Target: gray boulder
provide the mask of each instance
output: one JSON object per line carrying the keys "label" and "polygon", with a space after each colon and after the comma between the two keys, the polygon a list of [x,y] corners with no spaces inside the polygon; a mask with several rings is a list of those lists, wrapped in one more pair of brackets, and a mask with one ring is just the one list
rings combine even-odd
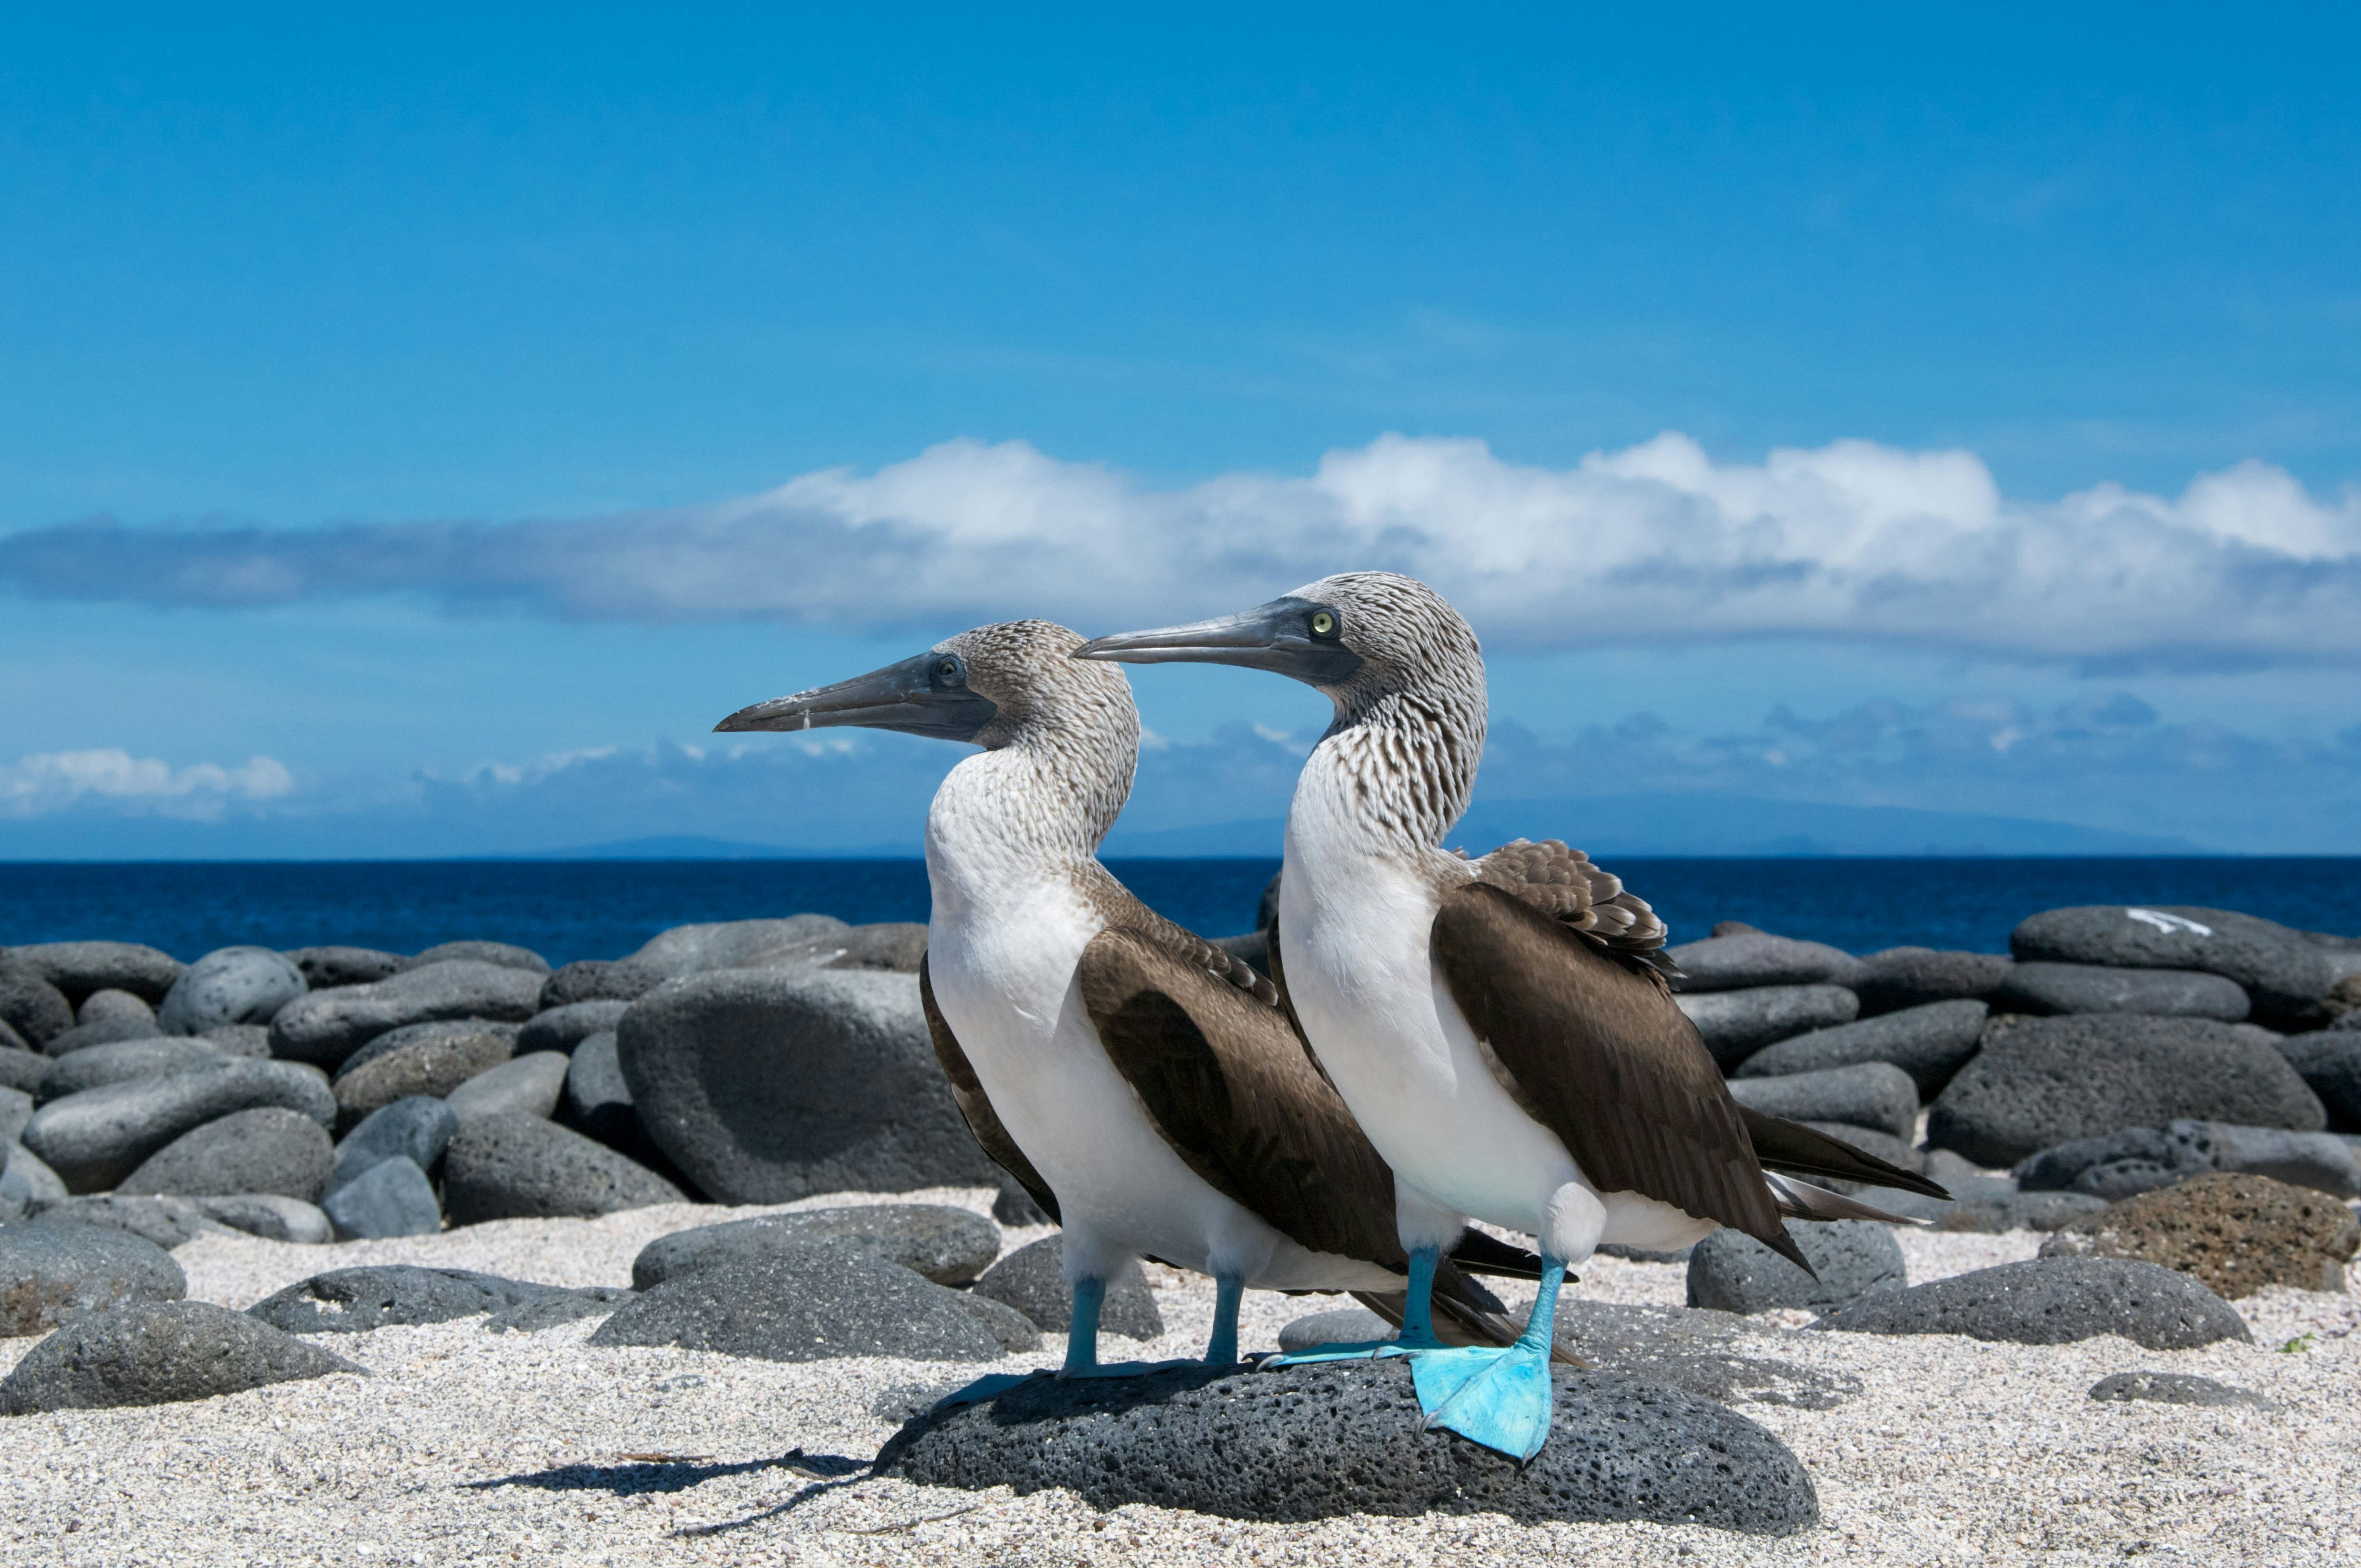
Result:
{"label": "gray boulder", "polygon": [[128,1196],[164,1194],[193,1197],[235,1194],[273,1194],[311,1203],[320,1198],[334,1167],[333,1146],[325,1130],[313,1117],[273,1105],[238,1112],[192,1129],[148,1157],[116,1186],[116,1192]]}
{"label": "gray boulder", "polygon": [[10,957],[32,969],[72,1002],[78,1003],[94,992],[110,989],[126,992],[151,1004],[162,1001],[183,970],[180,961],[152,947],[114,941],[70,941],[32,945],[10,949]]}
{"label": "gray boulder", "polygon": [[2321,1103],[2277,1050],[2254,1039],[2245,1026],[2197,1019],[2088,1014],[2065,1017],[1994,1021],[1981,1050],[1936,1100],[1927,1140],[1988,1167],[2009,1166],[2051,1146],[2116,1131],[2191,1118],[2301,1131],[2321,1131],[2326,1121]]}
{"label": "gray boulder", "polygon": [[2113,1201],[2215,1172],[2251,1173],[2346,1199],[2361,1197],[2361,1162],[2342,1140],[2328,1133],[2302,1133],[2184,1118],[2159,1128],[2131,1128],[2046,1148],[2020,1162],[2012,1172],[2020,1187],[2028,1191],[2075,1191]]}
{"label": "gray boulder", "polygon": [[584,1217],[687,1200],[671,1182],[600,1144],[541,1118],[509,1112],[463,1123],[445,1155],[445,1210],[455,1226],[508,1218]]}
{"label": "gray boulder", "polygon": [[91,1046],[50,1062],[40,1081],[38,1098],[44,1102],[106,1085],[166,1075],[225,1058],[226,1055],[215,1042],[203,1038],[152,1036]]}
{"label": "gray boulder", "polygon": [[1905,1259],[1889,1226],[1867,1221],[1841,1221],[1829,1223],[1803,1223],[1790,1227],[1790,1234],[1813,1266],[1809,1274],[1752,1237],[1732,1229],[1718,1230],[1692,1247],[1686,1277],[1688,1306],[1745,1314],[1789,1307],[1828,1311],[1877,1293],[1903,1289],[1907,1284]]}
{"label": "gray boulder", "polygon": [[38,1053],[0,1045],[0,1085],[27,1092],[37,1092],[40,1082],[51,1064],[49,1058]]}
{"label": "gray boulder", "polygon": [[0,953],[0,1021],[27,1045],[37,1049],[44,1048],[51,1039],[75,1026],[73,1009],[69,1001],[35,969],[14,956],[18,949]]}
{"label": "gray boulder", "polygon": [[32,1218],[46,1223],[95,1227],[125,1233],[168,1251],[201,1234],[223,1228],[204,1212],[196,1200],[172,1196],[126,1196],[111,1194],[71,1196],[38,1205]]}
{"label": "gray boulder", "polygon": [[915,973],[924,949],[925,927],[907,923],[851,927],[827,916],[802,915],[785,918],[681,927],[660,934],[634,954],[620,960],[587,960],[566,965],[553,975],[543,993],[543,1007],[551,1008],[598,999],[634,1001],[664,981],[727,970],[797,968],[870,969]]}
{"label": "gray boulder", "polygon": [[364,948],[327,946],[288,950],[284,956],[295,965],[312,991],[373,983],[397,973],[406,960],[401,955]]}
{"label": "gray boulder", "polygon": [[1907,1073],[1884,1062],[1873,1062],[1782,1077],[1737,1079],[1729,1083],[1730,1091],[1741,1105],[1788,1120],[1852,1124],[1907,1141],[1915,1135],[1918,1105],[1916,1085]]}
{"label": "gray boulder", "polygon": [[898,922],[853,926],[811,937],[796,944],[773,950],[763,958],[760,967],[815,966],[834,970],[862,970],[916,974],[925,955],[928,927],[922,923]]}
{"label": "gray boulder", "polygon": [[2157,1371],[2115,1373],[2101,1379],[2089,1389],[2087,1398],[2103,1402],[2156,1402],[2193,1406],[2260,1408],[2268,1403],[2257,1394],[2195,1375]]}
{"label": "gray boulder", "polygon": [[597,1345],[672,1345],[733,1355],[794,1362],[862,1355],[960,1362],[997,1361],[1005,1353],[1001,1341],[956,1292],[844,1242],[814,1242],[779,1248],[744,1252],[674,1277],[622,1306],[588,1341]]}
{"label": "gray boulder", "polygon": [[2114,1333],[2152,1350],[2188,1349],[2224,1340],[2249,1341],[2252,1335],[2235,1310],[2194,1278],[2148,1263],[2099,1257],[2054,1257],[1999,1266],[1865,1299],[1820,1319],[1816,1329],[1890,1334],[1949,1333],[1987,1341],[2040,1344],[2066,1343]]}
{"label": "gray boulder", "polygon": [[670,979],[730,969],[769,966],[783,954],[803,954],[812,939],[849,930],[845,923],[825,915],[806,914],[781,918],[692,925],[671,928],[652,938],[626,960],[642,964]]}
{"label": "gray boulder", "polygon": [[458,961],[486,963],[515,970],[546,978],[552,968],[541,955],[514,945],[485,940],[460,940],[434,946],[409,959],[401,959],[397,972],[404,972],[437,963]]}
{"label": "gray boulder", "polygon": [[[1067,1333],[1071,1327],[1071,1291],[1062,1274],[1062,1235],[1051,1235],[1016,1250],[992,1266],[975,1283],[974,1292],[1014,1308],[1045,1332]],[[1106,1285],[1100,1324],[1102,1332],[1141,1340],[1159,1338],[1166,1329],[1152,1292],[1137,1270],[1129,1270]]]}
{"label": "gray boulder", "polygon": [[536,1013],[543,980],[533,971],[477,961],[441,961],[403,971],[385,981],[304,996],[284,1007],[271,1022],[273,1054],[335,1069],[376,1036],[407,1025],[468,1018],[520,1024]]}
{"label": "gray boulder", "polygon": [[599,1033],[613,1033],[630,1003],[610,999],[578,1003],[540,1012],[520,1027],[517,1043],[519,1052],[555,1051],[571,1053],[585,1040]]}
{"label": "gray boulder", "polygon": [[63,1182],[37,1157],[16,1142],[0,1148],[0,1224],[24,1218],[68,1197]]}
{"label": "gray boulder", "polygon": [[186,1295],[186,1278],[180,1266],[161,1247],[121,1231],[83,1224],[36,1222],[0,1226],[0,1338],[41,1334],[95,1311],[127,1303],[178,1300]]}
{"label": "gray boulder", "polygon": [[632,1299],[634,1291],[612,1287],[592,1287],[572,1291],[555,1291],[492,1313],[482,1326],[486,1332],[536,1332],[587,1318],[609,1316],[623,1302]]}
{"label": "gray boulder", "polygon": [[1120,1381],[1032,1378],[991,1400],[940,1409],[909,1423],[881,1451],[873,1473],[922,1484],[979,1489],[1005,1485],[1020,1495],[1063,1487],[1100,1510],[1137,1504],[1234,1519],[1290,1522],[1356,1515],[1501,1514],[1517,1522],[1635,1520],[1697,1524],[1760,1535],[1792,1535],[1817,1523],[1817,1500],[1804,1465],[1768,1431],[1706,1398],[1631,1378],[1554,1367],[1554,1406],[1549,1442],[1525,1465],[1443,1430],[1427,1430],[1405,1362],[1392,1360],[1292,1366],[1260,1374],[1228,1368],[1182,1368]]}
{"label": "gray boulder", "polygon": [[148,1406],[215,1397],[272,1384],[364,1369],[316,1345],[299,1341],[243,1313],[208,1303],[181,1300],[115,1307],[78,1319],[30,1352],[0,1386],[0,1414],[19,1415],[49,1410]]}
{"label": "gray boulder", "polygon": [[379,1108],[356,1125],[336,1146],[335,1164],[328,1186],[331,1192],[357,1179],[379,1163],[406,1157],[425,1173],[435,1171],[459,1123],[444,1100],[429,1096],[411,1096]]}
{"label": "gray boulder", "polygon": [[1686,992],[1705,992],[1762,988],[1829,984],[1849,987],[1863,974],[1860,959],[1825,944],[1753,932],[1711,938],[1669,948],[1666,955],[1685,972],[1675,988]]}
{"label": "gray boulder", "polygon": [[630,1148],[641,1134],[629,1087],[621,1072],[616,1035],[610,1031],[591,1036],[577,1046],[571,1056],[566,1080],[565,1115],[568,1124],[600,1142],[620,1148]]}
{"label": "gray boulder", "polygon": [[540,1011],[551,1011],[592,1001],[620,1001],[628,1003],[671,978],[653,967],[628,960],[585,959],[560,966],[544,982],[537,999]]}
{"label": "gray boulder", "polygon": [[463,1123],[487,1116],[514,1113],[545,1118],[554,1114],[564,1091],[570,1059],[562,1052],[542,1051],[514,1058],[464,1081],[445,1097],[451,1111]]}
{"label": "gray boulder", "polygon": [[2015,965],[2008,978],[1992,995],[1992,1005],[2001,1011],[2038,1015],[2112,1013],[2210,1018],[2230,1023],[2245,1020],[2251,1006],[2246,992],[2234,981],[2218,975],[2191,970],[2131,969],[2045,961],[2026,961]]}
{"label": "gray boulder", "polygon": [[207,1030],[193,1037],[214,1043],[228,1055],[258,1058],[269,1057],[268,1026],[252,1025],[223,1025]]}
{"label": "gray boulder", "polygon": [[157,1014],[158,1025],[168,1035],[196,1035],[217,1025],[232,1024],[269,1025],[282,1008],[306,993],[308,988],[301,970],[280,952],[258,947],[229,947],[207,954],[190,966],[172,985]]}
{"label": "gray boulder", "polygon": [[[1963,1200],[1947,1208],[1910,1194],[1879,1194],[1878,1206],[1910,1217],[1932,1219],[1940,1230],[1999,1234],[2020,1230],[2048,1234],[2064,1230],[2106,1209],[2107,1201],[2075,1192],[2037,1191]],[[1926,1205],[1941,1212],[1927,1212],[1913,1205]],[[1904,1202],[1889,1201],[1889,1198],[1904,1199]]]}
{"label": "gray boulder", "polygon": [[1008,1227],[1028,1227],[1053,1223],[1051,1218],[1016,1178],[1004,1170],[996,1173],[997,1192],[992,1207],[992,1216],[998,1223]]}
{"label": "gray boulder", "polygon": [[115,1020],[154,1023],[155,1010],[145,1001],[129,992],[118,989],[105,988],[92,992],[82,1000],[76,1010],[76,1024],[82,1025]]}
{"label": "gray boulder", "polygon": [[332,1223],[321,1207],[307,1201],[274,1193],[238,1193],[198,1197],[190,1201],[207,1220],[261,1238],[300,1245],[324,1245],[335,1239]]}
{"label": "gray boulder", "polygon": [[2343,1027],[2307,1035],[2294,1036],[2275,1045],[2323,1103],[2331,1129],[2339,1132],[2361,1132],[2361,1031]]}
{"label": "gray boulder", "polygon": [[34,1112],[34,1098],[24,1091],[9,1088],[0,1088],[0,1146],[15,1144],[25,1125],[28,1124]]}
{"label": "gray boulder", "polygon": [[105,1085],[65,1096],[42,1105],[24,1132],[23,1142],[62,1178],[71,1191],[91,1192],[114,1187],[153,1153],[192,1129],[236,1112],[274,1105],[297,1111],[326,1127],[334,1121],[335,1105],[324,1077],[315,1069],[292,1062],[225,1058],[162,1076]]}
{"label": "gray boulder", "polygon": [[512,1058],[513,1036],[498,1028],[445,1025],[427,1030],[346,1068],[334,1081],[339,1125],[347,1129],[382,1107],[409,1097],[445,1097],[470,1080]]}
{"label": "gray boulder", "polygon": [[[402,1026],[375,1037],[342,1062],[332,1076],[339,1078],[357,1071],[372,1062],[421,1041],[475,1034],[489,1034],[507,1043],[509,1055],[514,1055],[515,1042],[521,1031],[521,1025],[478,1019],[435,1021]],[[497,1058],[508,1059],[507,1054]]]}
{"label": "gray boulder", "polygon": [[942,1075],[919,1006],[916,978],[904,974],[795,969],[728,970],[668,982],[631,1007],[619,1029],[619,1059],[641,1124],[656,1146],[711,1198],[725,1202],[782,1202],[821,1192],[992,1184],[995,1168],[967,1130]]}
{"label": "gray boulder", "polygon": [[580,1295],[565,1288],[515,1280],[475,1271],[392,1265],[358,1266],[327,1271],[286,1288],[247,1310],[252,1318],[290,1333],[357,1333],[385,1327],[423,1325],[504,1310],[554,1295]]}
{"label": "gray boulder", "polygon": [[2290,928],[2239,912],[2180,905],[2136,906],[2103,905],[2055,909],[2029,917],[2012,933],[2011,947],[2017,959],[2141,969],[2202,970],[2235,981],[2251,994],[2257,1017],[2320,1020],[2321,1003],[2335,982],[2336,973],[2326,952]]}
{"label": "gray boulder", "polygon": [[1856,995],[1848,989],[1831,985],[1806,985],[1680,994],[1675,998],[1679,1008],[1696,1025],[1717,1063],[1728,1072],[1763,1047],[1803,1034],[1851,1022],[1859,1012]]}
{"label": "gray boulder", "polygon": [[998,1255],[1002,1239],[994,1223],[964,1210],[926,1204],[880,1204],[851,1206],[757,1217],[674,1233],[651,1242],[633,1261],[633,1287],[643,1291],[686,1273],[730,1259],[824,1242],[846,1245],[911,1270],[940,1285],[971,1284]]}
{"label": "gray boulder", "polygon": [[161,1032],[155,1021],[116,1016],[77,1025],[51,1037],[42,1048],[47,1056],[61,1058],[105,1044],[159,1036]]}
{"label": "gray boulder", "polygon": [[2004,981],[2014,964],[2008,956],[1905,946],[1872,953],[1861,959],[1864,970],[1856,988],[1863,1018],[1947,1001],[1986,999]]}
{"label": "gray boulder", "polygon": [[439,1234],[444,1219],[434,1188],[424,1170],[407,1156],[397,1156],[375,1162],[352,1179],[331,1188],[321,1205],[337,1240],[371,1239]]}
{"label": "gray boulder", "polygon": [[1733,1075],[1740,1078],[1784,1076],[1873,1062],[1888,1063],[1910,1075],[1922,1100],[1937,1095],[1976,1050],[1990,1011],[1982,1000],[1951,1000],[1923,1004],[1795,1036],[1770,1045],[1747,1057]]}

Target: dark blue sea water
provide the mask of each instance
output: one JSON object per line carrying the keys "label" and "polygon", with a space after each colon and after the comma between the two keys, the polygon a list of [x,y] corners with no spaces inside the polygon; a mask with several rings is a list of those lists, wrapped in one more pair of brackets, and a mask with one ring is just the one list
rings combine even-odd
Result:
{"label": "dark blue sea water", "polygon": [[[188,959],[221,945],[360,945],[410,953],[447,939],[490,938],[528,946],[555,962],[621,956],[671,925],[822,911],[852,922],[926,919],[928,891],[920,861],[882,861],[264,862],[260,863],[0,863],[0,946],[84,938],[141,941]],[[1677,942],[1702,937],[1717,920],[1733,919],[1863,952],[1903,943],[2003,952],[2009,930],[2027,914],[2065,904],[2193,904],[2244,910],[2304,928],[2361,935],[2361,859],[1618,860],[1611,867],[1668,918]],[[1110,865],[1150,905],[1189,927],[1212,936],[1246,929],[1275,862],[1257,860],[1132,860]]]}

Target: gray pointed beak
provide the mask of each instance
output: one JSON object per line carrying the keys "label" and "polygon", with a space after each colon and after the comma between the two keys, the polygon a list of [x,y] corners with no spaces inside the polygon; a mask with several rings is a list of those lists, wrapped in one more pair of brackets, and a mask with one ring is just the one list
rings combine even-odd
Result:
{"label": "gray pointed beak", "polygon": [[748,706],[715,725],[716,732],[808,729],[839,726],[879,729],[968,742],[997,715],[996,704],[958,684],[948,684],[938,674],[941,655],[931,651],[852,679]]}
{"label": "gray pointed beak", "polygon": [[1168,628],[1112,635],[1096,639],[1073,651],[1071,657],[1134,663],[1224,663],[1282,674],[1323,688],[1343,684],[1363,661],[1334,638],[1322,639],[1312,631],[1312,618],[1326,608],[1289,596],[1236,615]]}

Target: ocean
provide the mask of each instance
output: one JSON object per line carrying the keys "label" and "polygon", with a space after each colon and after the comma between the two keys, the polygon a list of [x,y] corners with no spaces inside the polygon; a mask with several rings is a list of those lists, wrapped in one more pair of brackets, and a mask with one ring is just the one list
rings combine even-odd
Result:
{"label": "ocean", "polygon": [[[669,926],[820,911],[855,923],[927,919],[928,893],[918,860],[478,861],[0,863],[0,947],[85,938],[144,942],[188,960],[220,946],[357,945],[410,953],[449,939],[489,938],[527,946],[554,962],[622,956]],[[1677,943],[1704,937],[1715,922],[1734,919],[1861,953],[1901,944],[2005,952],[2010,928],[2038,910],[2074,904],[2189,904],[2243,910],[2306,929],[2361,935],[2361,858],[2021,859],[1660,859],[1613,860],[1609,866],[1666,916]],[[1272,860],[1111,860],[1110,866],[1148,905],[1209,937],[1249,929]]]}

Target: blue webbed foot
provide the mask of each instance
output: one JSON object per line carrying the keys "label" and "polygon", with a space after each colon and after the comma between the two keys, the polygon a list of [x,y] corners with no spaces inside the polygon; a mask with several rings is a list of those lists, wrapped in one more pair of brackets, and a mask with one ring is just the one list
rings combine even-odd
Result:
{"label": "blue webbed foot", "polygon": [[1412,1361],[1413,1380],[1429,1428],[1442,1427],[1521,1461],[1530,1460],[1543,1447],[1550,1431],[1554,1397],[1547,1346],[1531,1347],[1521,1343],[1506,1349],[1456,1348],[1422,1354]]}
{"label": "blue webbed foot", "polygon": [[1285,1366],[1355,1359],[1372,1359],[1395,1355],[1418,1355],[1444,1347],[1430,1336],[1418,1340],[1403,1336],[1389,1340],[1334,1343],[1262,1358],[1257,1364],[1258,1370],[1268,1370]]}

